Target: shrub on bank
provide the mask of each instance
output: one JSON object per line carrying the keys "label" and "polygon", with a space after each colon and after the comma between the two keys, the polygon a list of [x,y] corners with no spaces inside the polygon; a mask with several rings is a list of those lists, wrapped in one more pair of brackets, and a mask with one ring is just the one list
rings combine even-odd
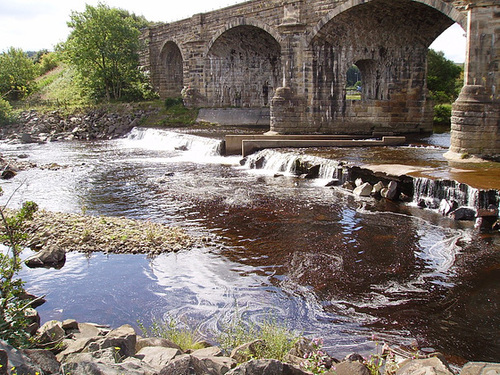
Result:
{"label": "shrub on bank", "polygon": [[13,118],[14,118],[13,111],[12,107],[9,102],[1,98],[0,99],[0,125],[8,124],[8,123],[12,122]]}

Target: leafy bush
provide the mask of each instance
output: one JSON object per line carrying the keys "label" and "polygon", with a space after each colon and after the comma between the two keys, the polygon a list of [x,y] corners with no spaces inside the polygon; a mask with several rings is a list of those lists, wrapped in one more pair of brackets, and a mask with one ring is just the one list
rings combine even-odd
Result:
{"label": "leafy bush", "polygon": [[13,119],[13,113],[12,108],[9,102],[1,98],[0,99],[0,125],[2,125],[10,123]]}
{"label": "leafy bush", "polygon": [[43,75],[52,70],[56,68],[59,64],[59,58],[56,52],[50,52],[42,55],[38,66],[39,68],[39,75]]}
{"label": "leafy bush", "polygon": [[35,89],[35,79],[38,74],[37,68],[33,62],[22,50],[11,47],[8,51],[0,54],[0,95],[9,100],[19,100],[30,94]]}
{"label": "leafy bush", "polygon": [[451,115],[452,105],[450,104],[439,104],[434,107],[434,117],[433,121],[435,125],[446,126],[450,126],[451,124]]}
{"label": "leafy bush", "polygon": [[23,300],[22,295],[25,293],[22,280],[14,278],[21,268],[20,254],[22,250],[22,245],[27,235],[24,230],[24,222],[31,219],[38,206],[33,202],[27,202],[14,214],[10,215],[0,208],[0,215],[3,226],[0,235],[1,242],[8,246],[8,251],[0,253],[0,337],[15,347],[22,347],[30,344],[29,336],[25,330],[27,323],[24,312],[31,303]]}

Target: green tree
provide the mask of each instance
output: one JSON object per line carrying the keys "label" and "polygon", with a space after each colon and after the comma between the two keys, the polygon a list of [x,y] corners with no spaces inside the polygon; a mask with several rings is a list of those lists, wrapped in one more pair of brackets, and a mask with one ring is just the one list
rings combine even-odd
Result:
{"label": "green tree", "polygon": [[142,17],[138,17],[122,9],[112,8],[100,3],[95,7],[87,5],[84,12],[72,12],[68,25],[72,30],[68,39],[64,45],[65,54],[68,58],[70,63],[76,67],[81,85],[88,94],[96,100],[103,99],[111,100],[124,99],[130,99],[141,95],[140,88],[144,78],[138,68],[140,44],[140,28],[147,25],[147,21]]}
{"label": "green tree", "polygon": [[30,94],[35,88],[35,79],[37,76],[37,69],[32,59],[29,58],[23,50],[12,47],[7,52],[0,53],[0,96],[8,100],[19,100]]}
{"label": "green tree", "polygon": [[427,75],[427,84],[431,97],[439,104],[452,103],[458,96],[461,85],[456,83],[462,77],[462,67],[450,60],[446,59],[443,52],[437,52],[431,49],[428,51],[428,61],[427,66],[428,70]]}

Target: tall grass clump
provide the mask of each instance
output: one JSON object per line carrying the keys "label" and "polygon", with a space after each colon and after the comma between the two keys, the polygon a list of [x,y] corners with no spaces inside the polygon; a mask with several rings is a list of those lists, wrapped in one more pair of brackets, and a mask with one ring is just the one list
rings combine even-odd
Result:
{"label": "tall grass clump", "polygon": [[191,349],[193,350],[200,349],[204,347],[200,342],[202,339],[202,335],[194,328],[189,327],[186,323],[180,322],[178,319],[168,316],[166,320],[162,321],[154,320],[150,327],[146,327],[142,322],[139,322],[139,327],[141,330],[144,337],[157,337],[166,339],[176,344],[184,351]]}

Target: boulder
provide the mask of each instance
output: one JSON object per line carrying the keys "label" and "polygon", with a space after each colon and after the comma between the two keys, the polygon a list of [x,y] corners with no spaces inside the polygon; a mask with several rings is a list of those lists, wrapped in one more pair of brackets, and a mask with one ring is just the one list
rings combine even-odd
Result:
{"label": "boulder", "polygon": [[173,348],[169,348],[158,346],[148,346],[143,348],[136,353],[135,357],[157,369],[159,371],[163,368],[172,360],[177,356],[182,354],[180,350]]}
{"label": "boulder", "polygon": [[370,372],[366,366],[362,363],[358,361],[343,361],[335,365],[335,375],[370,375]]}
{"label": "boulder", "polygon": [[385,187],[383,183],[380,181],[373,186],[372,192],[371,190],[371,195],[377,197],[381,195],[381,190]]}
{"label": "boulder", "polygon": [[222,351],[219,347],[213,346],[211,346],[206,348],[195,350],[195,351],[190,354],[198,358],[214,357],[218,357],[222,356]]}
{"label": "boulder", "polygon": [[160,338],[153,337],[149,338],[141,338],[137,340],[136,345],[136,351],[139,352],[142,348],[147,347],[157,347],[172,348],[177,349],[180,351],[182,350],[180,346],[176,344],[171,341],[164,338]]}
{"label": "boulder", "polygon": [[450,213],[450,217],[457,221],[464,220],[474,220],[476,216],[476,212],[473,208],[467,207],[460,207],[454,211]]}
{"label": "boulder", "polygon": [[500,375],[500,363],[475,362],[469,362],[461,369],[460,375]]}
{"label": "boulder", "polygon": [[237,366],[237,362],[233,359],[228,357],[213,356],[211,357],[198,358],[211,373],[212,371],[218,374],[224,374],[228,372]]}
{"label": "boulder", "polygon": [[310,373],[302,370],[294,366],[289,364],[285,364],[277,360],[273,359],[261,359],[259,360],[253,360],[244,363],[226,373],[226,375],[310,375]]}
{"label": "boulder", "polygon": [[38,330],[37,337],[37,341],[42,345],[53,345],[61,342],[65,338],[66,334],[62,326],[62,322],[54,320],[51,320],[42,325],[42,327]]}
{"label": "boulder", "polygon": [[387,199],[391,200],[395,200],[398,196],[398,184],[394,181],[390,181],[387,187],[388,188],[383,188],[380,193],[381,193],[381,196]]}
{"label": "boulder", "polygon": [[127,324],[111,331],[104,337],[93,342],[90,342],[88,346],[88,351],[96,351],[108,348],[118,348],[118,352],[121,357],[129,357],[135,355],[135,349],[137,338],[134,328],[131,325]]}
{"label": "boulder", "polygon": [[249,360],[256,355],[259,350],[267,344],[262,340],[258,339],[248,343],[243,344],[233,349],[231,353],[230,357],[234,359],[239,363],[245,362]]}
{"label": "boulder", "polygon": [[371,184],[367,182],[356,187],[353,191],[354,194],[361,197],[369,197],[371,194],[373,188]]}
{"label": "boulder", "polygon": [[31,362],[37,366],[41,369],[43,374],[59,374],[60,364],[57,360],[55,355],[51,351],[47,350],[39,349],[25,349],[22,351],[29,359],[30,357]]}
{"label": "boulder", "polygon": [[394,375],[414,375],[419,374],[426,375],[424,374],[443,375],[453,375],[453,373],[449,367],[445,360],[439,357],[431,357],[431,358],[408,360],[403,361]]}
{"label": "boulder", "polygon": [[3,366],[5,361],[8,361],[6,368],[8,372],[13,366],[18,374],[35,374],[37,373],[42,374],[42,370],[39,366],[32,362],[32,360],[21,351],[13,347],[3,340],[0,339],[0,362]]}
{"label": "boulder", "polygon": [[45,248],[34,255],[25,260],[26,265],[31,268],[39,268],[43,267],[50,268],[48,267],[61,268],[64,264],[66,259],[66,255],[65,250],[54,246],[49,247]]}
{"label": "boulder", "polygon": [[219,375],[219,373],[208,369],[202,361],[197,358],[187,354],[176,357],[171,362],[160,371],[159,375]]}

